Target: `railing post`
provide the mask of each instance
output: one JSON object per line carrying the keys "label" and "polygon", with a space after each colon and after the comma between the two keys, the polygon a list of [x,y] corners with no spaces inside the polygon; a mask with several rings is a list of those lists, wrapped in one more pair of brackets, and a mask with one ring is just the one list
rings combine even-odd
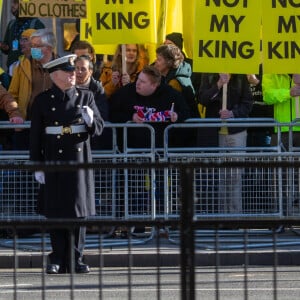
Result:
{"label": "railing post", "polygon": [[193,218],[194,214],[193,195],[193,187],[194,175],[193,168],[181,166],[180,170],[181,188],[181,213],[180,228],[181,250],[181,300],[195,300],[195,275],[194,252],[195,248],[194,241],[194,235]]}

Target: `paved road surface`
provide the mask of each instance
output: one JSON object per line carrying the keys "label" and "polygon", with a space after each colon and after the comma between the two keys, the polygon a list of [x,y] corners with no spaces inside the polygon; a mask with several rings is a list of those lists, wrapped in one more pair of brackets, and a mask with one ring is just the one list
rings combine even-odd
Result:
{"label": "paved road surface", "polygon": [[[155,268],[132,268],[130,273],[125,268],[104,268],[99,276],[99,269],[93,269],[90,274],[73,276],[67,275],[42,275],[41,269],[20,269],[16,278],[11,270],[0,269],[0,299],[5,300],[15,299],[22,300],[44,299],[57,300],[77,299],[82,300],[106,299],[110,300],[131,299],[148,300],[159,299],[157,285],[160,284],[160,299],[173,300],[180,299],[180,277],[178,268],[159,268],[160,276]],[[277,295],[274,294],[274,269],[270,267],[261,267],[249,268],[246,274],[244,268],[234,267],[220,268],[218,272],[219,284],[219,299],[231,300],[240,299],[245,299],[245,288],[246,286],[248,299],[257,299],[261,300],[272,299],[289,300],[300,299],[300,267],[289,267],[279,267],[276,272],[277,278]],[[212,267],[198,267],[196,277],[196,299],[217,299],[216,284],[216,269]],[[14,289],[14,282],[17,282],[17,294]],[[44,279],[45,281],[45,290],[41,289]],[[69,292],[73,284],[73,293]],[[128,287],[131,282],[131,291]]]}

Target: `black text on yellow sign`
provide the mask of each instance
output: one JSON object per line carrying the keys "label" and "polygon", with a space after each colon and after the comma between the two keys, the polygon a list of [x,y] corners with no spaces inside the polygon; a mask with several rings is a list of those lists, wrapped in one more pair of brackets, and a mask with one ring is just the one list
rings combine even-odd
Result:
{"label": "black text on yellow sign", "polygon": [[91,17],[90,22],[92,29],[92,37],[93,43],[98,44],[134,43],[156,42],[156,23],[155,25],[156,15],[155,10],[156,8],[154,0],[98,0],[98,2],[94,1],[89,2],[89,8]]}
{"label": "black text on yellow sign", "polygon": [[45,17],[68,18],[86,18],[86,7],[85,0],[79,1],[73,1],[75,0],[70,1],[66,0],[55,1],[29,1],[24,0],[20,1],[19,12],[20,16],[27,17]]}
{"label": "black text on yellow sign", "polygon": [[124,29],[133,29],[135,28],[140,29],[144,29],[148,27],[150,23],[150,19],[148,17],[148,13],[143,11],[138,12],[129,12],[125,13],[121,12],[114,12],[96,13],[96,29],[99,30],[103,29],[107,30]]}
{"label": "black text on yellow sign", "polygon": [[[127,12],[117,11],[112,12],[100,12],[96,13],[96,30],[105,30],[128,29],[133,29],[135,28],[140,29],[144,29],[150,26],[150,21],[148,12],[144,11],[131,11]],[[107,5],[115,4],[119,4],[123,5],[127,3],[128,4],[134,4],[134,0],[122,1],[124,0],[106,0],[105,3]]]}
{"label": "black text on yellow sign", "polygon": [[[267,41],[267,59],[273,59],[275,58],[280,59],[294,59],[300,57],[300,43],[299,39],[295,40]],[[300,30],[300,15],[295,14],[295,15],[278,15],[277,25],[275,29],[277,36],[290,34],[293,35],[299,34]],[[280,8],[283,9],[291,7],[300,9],[300,0],[272,0],[272,9]]]}
{"label": "black text on yellow sign", "polygon": [[[198,45],[198,57],[203,58],[207,57],[210,58],[234,58],[250,59],[255,55],[254,44],[250,41],[227,40],[225,39],[211,40],[199,40]],[[224,33],[232,32],[238,34],[240,31],[241,26],[246,17],[247,16],[241,15],[237,16],[232,14],[219,16],[213,13],[210,20],[209,31],[212,32],[226,32]],[[209,7],[213,5],[217,7],[232,8],[236,7],[247,8],[248,6],[248,0],[206,0],[205,6]]]}

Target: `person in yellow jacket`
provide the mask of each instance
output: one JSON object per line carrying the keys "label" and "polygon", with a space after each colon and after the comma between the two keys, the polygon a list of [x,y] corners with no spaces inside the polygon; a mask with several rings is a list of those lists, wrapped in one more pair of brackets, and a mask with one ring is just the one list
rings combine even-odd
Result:
{"label": "person in yellow jacket", "polygon": [[[289,123],[296,119],[296,107],[295,98],[291,94],[291,90],[294,85],[293,78],[292,74],[264,74],[262,78],[262,82],[263,100],[266,104],[274,106],[274,119],[281,123]],[[281,126],[281,133],[282,143],[281,145],[284,150],[288,151],[289,145],[289,126]],[[292,145],[296,147],[300,147],[300,126],[295,126],[292,128],[293,132],[293,140]],[[275,128],[275,134],[272,135],[271,142],[272,145],[276,145],[277,141],[277,128]]]}
{"label": "person in yellow jacket", "polygon": [[[264,74],[262,79],[263,101],[270,105],[274,104],[274,119],[281,123],[290,123],[299,117],[296,112],[296,104],[295,97],[300,95],[300,90],[298,86],[300,83],[295,85],[292,74]],[[294,206],[299,205],[300,199],[300,195],[297,191],[299,188],[291,190],[290,187],[293,186],[297,187],[299,184],[299,176],[297,172],[293,173],[292,183],[289,170],[283,168],[282,177],[282,195],[283,203],[282,207],[284,215],[291,213]],[[280,126],[281,134],[281,138],[280,145],[283,151],[292,151],[291,147],[300,147],[300,126],[292,126],[292,141],[289,134],[290,127],[288,126]],[[275,132],[271,138],[271,145],[275,146],[278,142],[277,135],[277,129],[275,126]],[[284,227],[280,225],[276,232],[284,231]]]}
{"label": "person in yellow jacket", "polygon": [[[43,91],[48,89],[52,86],[52,82],[48,73],[48,72],[43,69],[43,65],[51,60],[55,57],[54,53],[54,49],[56,45],[56,40],[54,34],[47,29],[40,29],[32,33],[30,38],[31,44],[31,55],[30,59],[25,56],[21,58],[18,65],[14,69],[12,78],[8,92],[14,97],[18,105],[24,120],[30,120],[30,112],[33,101],[36,96]],[[15,144],[14,148],[20,150],[27,150],[29,147],[29,130],[23,130],[19,132],[16,132]]]}

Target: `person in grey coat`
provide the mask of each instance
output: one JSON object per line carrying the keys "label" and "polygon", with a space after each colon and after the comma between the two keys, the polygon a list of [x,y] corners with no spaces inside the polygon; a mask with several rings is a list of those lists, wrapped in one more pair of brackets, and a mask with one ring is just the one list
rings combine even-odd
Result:
{"label": "person in grey coat", "polygon": [[[104,122],[95,103],[93,95],[90,91],[75,88],[75,71],[74,60],[77,56],[72,54],[54,60],[42,66],[49,71],[53,84],[52,88],[43,92],[36,97],[32,107],[32,115],[30,133],[30,160],[36,162],[70,161],[81,163],[92,161],[90,142],[90,136],[101,134],[104,126]],[[41,191],[39,201],[39,212],[49,218],[84,218],[95,214],[94,181],[92,169],[80,169],[76,170],[49,172],[35,171],[35,179],[41,184]],[[70,262],[70,233],[64,229],[55,229],[50,232],[52,251],[49,256],[49,262],[46,272],[50,274],[64,273],[70,270],[71,266],[75,263],[75,272],[80,273],[89,273],[89,266],[83,263],[83,252],[85,240],[85,228],[81,227],[74,231],[75,243],[75,262]]]}

